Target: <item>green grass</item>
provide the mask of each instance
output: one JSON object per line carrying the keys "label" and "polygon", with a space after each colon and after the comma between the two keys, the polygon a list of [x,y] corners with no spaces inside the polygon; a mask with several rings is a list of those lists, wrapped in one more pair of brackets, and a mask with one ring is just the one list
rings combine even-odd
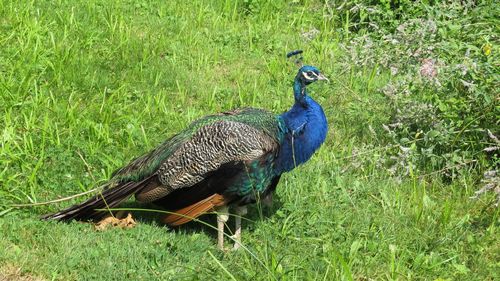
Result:
{"label": "green grass", "polygon": [[[492,198],[468,199],[478,187],[474,175],[464,174],[450,184],[441,183],[439,173],[425,176],[415,172],[402,180],[391,177],[377,163],[383,149],[381,124],[388,120],[386,98],[377,91],[389,80],[386,70],[352,65],[347,69],[339,60],[344,54],[338,43],[345,39],[335,21],[326,15],[333,12],[318,1],[299,1],[289,4],[279,1],[229,1],[209,2],[171,1],[0,1],[0,131],[0,276],[26,276],[49,280],[230,280],[370,280],[374,279],[401,280],[492,280],[500,278],[499,210],[491,207]],[[283,58],[286,51],[303,48],[306,63],[316,66],[332,79],[332,83],[312,86],[312,96],[323,105],[330,123],[328,140],[311,161],[283,177],[278,187],[276,202],[271,209],[252,208],[243,228],[243,241],[248,251],[221,253],[215,247],[215,232],[212,228],[195,223],[173,230],[159,224],[153,216],[136,213],[140,223],[131,230],[113,229],[97,233],[90,224],[42,222],[38,220],[39,215],[67,206],[80,200],[33,208],[11,209],[10,204],[45,201],[85,191],[105,181],[112,171],[154,146],[203,115],[242,106],[262,107],[281,114],[293,103],[291,84],[296,68]],[[316,27],[321,33],[311,41],[305,40],[301,34]],[[205,220],[213,225],[214,217]]]}

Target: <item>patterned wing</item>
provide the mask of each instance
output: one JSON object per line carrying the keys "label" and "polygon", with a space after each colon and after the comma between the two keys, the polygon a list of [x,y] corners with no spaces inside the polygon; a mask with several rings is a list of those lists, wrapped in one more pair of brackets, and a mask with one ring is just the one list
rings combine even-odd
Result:
{"label": "patterned wing", "polygon": [[113,173],[113,180],[120,182],[135,181],[139,181],[157,172],[161,165],[183,146],[187,142],[193,142],[191,140],[196,134],[200,140],[203,135],[198,132],[204,127],[212,125],[216,122],[223,121],[230,121],[242,123],[252,127],[271,138],[274,138],[277,142],[281,142],[283,138],[284,123],[270,112],[263,110],[251,108],[244,108],[219,114],[206,116],[193,122],[185,129],[167,140],[150,152],[133,160],[127,165],[118,170]]}
{"label": "patterned wing", "polygon": [[160,166],[157,172],[160,181],[162,185],[155,189],[146,191],[138,195],[137,199],[141,201],[153,201],[162,197],[177,189],[189,187],[205,179],[206,175],[227,163],[232,162],[254,160],[271,151],[276,151],[279,146],[277,139],[250,125],[235,121],[219,120],[198,129],[189,140],[180,145]]}
{"label": "patterned wing", "polygon": [[204,175],[209,172],[215,170],[223,164],[233,161],[238,161],[253,160],[272,150],[277,149],[278,143],[258,129],[243,123],[231,121],[217,121],[215,123],[202,127],[190,140],[179,147],[179,149],[161,165],[158,171],[161,183],[174,189],[190,186],[202,180]]}

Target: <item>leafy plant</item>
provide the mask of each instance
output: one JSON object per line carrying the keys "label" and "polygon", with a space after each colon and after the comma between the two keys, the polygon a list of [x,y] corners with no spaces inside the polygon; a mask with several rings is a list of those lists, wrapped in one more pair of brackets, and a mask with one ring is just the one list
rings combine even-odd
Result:
{"label": "leafy plant", "polygon": [[494,136],[500,134],[500,110],[498,104],[500,97],[497,90],[500,84],[499,51],[498,44],[491,43],[498,41],[498,20],[493,18],[492,14],[499,14],[499,8],[490,6],[487,1],[475,2],[438,2],[384,1],[378,2],[348,1],[336,8],[350,15],[349,31],[354,32],[351,36],[350,43],[344,45],[351,63],[362,66],[379,65],[392,74],[392,78],[380,91],[385,94],[392,109],[392,118],[385,128],[391,133],[389,138],[390,142],[403,145],[409,141],[416,143],[411,158],[412,164],[423,169],[432,170],[444,169],[447,176],[454,177],[456,171],[466,168],[486,169],[498,165],[498,151],[483,151],[493,144],[487,133],[489,129]]}

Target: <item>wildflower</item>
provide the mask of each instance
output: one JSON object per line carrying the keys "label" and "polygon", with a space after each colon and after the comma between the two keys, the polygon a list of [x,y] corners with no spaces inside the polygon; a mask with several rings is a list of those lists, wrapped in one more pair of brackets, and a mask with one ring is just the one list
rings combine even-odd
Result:
{"label": "wildflower", "polygon": [[482,49],[485,56],[489,56],[491,54],[492,50],[492,45],[489,43],[485,43],[487,44],[483,45]]}
{"label": "wildflower", "polygon": [[394,98],[397,93],[398,90],[396,86],[391,83],[389,83],[381,89],[382,93],[385,95],[390,98]]}
{"label": "wildflower", "polygon": [[420,72],[421,76],[429,79],[430,80],[431,80],[437,76],[437,71],[436,64],[434,59],[427,58],[422,60],[422,64],[420,68]]}
{"label": "wildflower", "polygon": [[476,87],[476,86],[473,81],[469,82],[462,79],[459,80],[461,81],[463,86],[466,88],[467,88],[468,92],[473,93]]}
{"label": "wildflower", "polygon": [[465,76],[467,73],[468,69],[466,65],[464,64],[458,64],[454,67],[462,74],[460,75]]}
{"label": "wildflower", "polygon": [[319,35],[320,31],[318,29],[314,28],[312,28],[312,29],[306,32],[302,32],[301,36],[307,41],[311,41],[312,40],[318,35]]}
{"label": "wildflower", "polygon": [[398,72],[398,68],[394,66],[392,66],[390,67],[391,75],[395,76]]}
{"label": "wildflower", "polygon": [[496,142],[494,143],[500,144],[500,140],[488,129],[487,128],[487,133],[490,138]]}
{"label": "wildflower", "polygon": [[499,171],[497,170],[491,170],[484,173],[483,178],[481,181],[484,184],[481,189],[477,190],[472,197],[469,198],[473,199],[477,199],[483,194],[487,192],[492,192],[496,194],[497,199],[495,204],[494,204],[497,208],[500,204],[500,182]]}

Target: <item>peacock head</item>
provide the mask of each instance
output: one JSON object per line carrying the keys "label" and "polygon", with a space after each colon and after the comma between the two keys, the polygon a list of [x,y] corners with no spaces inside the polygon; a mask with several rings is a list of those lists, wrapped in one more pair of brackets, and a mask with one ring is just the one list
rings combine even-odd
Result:
{"label": "peacock head", "polygon": [[301,85],[308,85],[316,81],[321,80],[325,80],[329,81],[317,68],[313,66],[303,65],[303,59],[302,55],[303,51],[301,50],[297,50],[290,52],[286,55],[288,59],[295,58],[295,64],[300,68],[296,77],[296,82],[300,82]]}
{"label": "peacock head", "polygon": [[316,67],[312,66],[305,65],[300,68],[297,74],[296,79],[299,79],[303,84],[308,85],[316,81],[323,80],[329,81]]}

